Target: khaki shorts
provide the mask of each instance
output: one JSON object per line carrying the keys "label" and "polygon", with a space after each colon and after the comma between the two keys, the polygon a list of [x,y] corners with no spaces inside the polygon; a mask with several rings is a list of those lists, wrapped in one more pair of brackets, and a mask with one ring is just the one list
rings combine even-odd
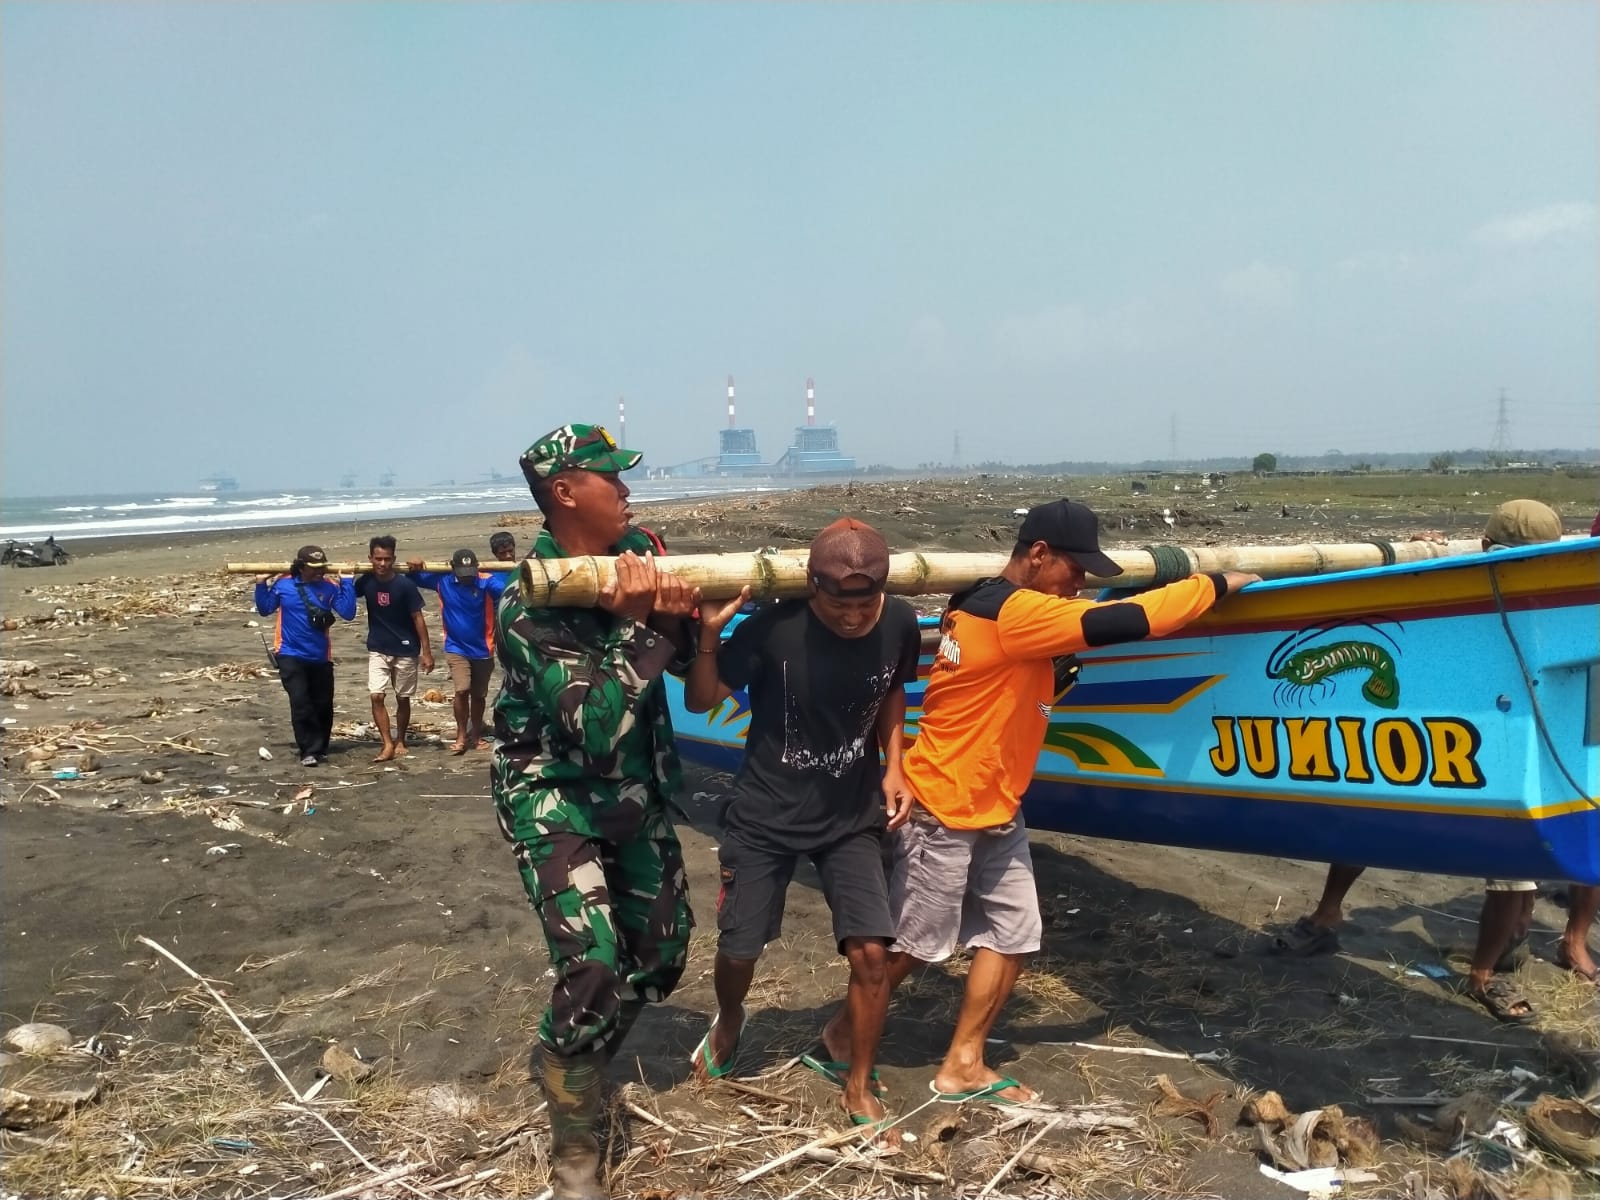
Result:
{"label": "khaki shorts", "polygon": [[445,657],[449,666],[452,686],[456,693],[464,692],[481,696],[486,695],[494,664],[494,658],[476,659],[453,653],[447,653]]}
{"label": "khaki shorts", "polygon": [[1532,892],[1537,890],[1537,883],[1533,881],[1488,879],[1485,882],[1485,890],[1492,892]]}
{"label": "khaki shorts", "polygon": [[415,657],[402,657],[369,652],[368,665],[368,689],[370,694],[377,696],[392,688],[396,696],[409,698],[415,694],[418,681],[419,658]]}
{"label": "khaki shorts", "polygon": [[924,962],[940,962],[950,957],[958,943],[1010,955],[1031,953],[1041,948],[1042,924],[1026,829],[1020,818],[1002,831],[955,830],[925,819],[911,821],[897,831],[890,891],[890,907],[896,929],[894,948]]}

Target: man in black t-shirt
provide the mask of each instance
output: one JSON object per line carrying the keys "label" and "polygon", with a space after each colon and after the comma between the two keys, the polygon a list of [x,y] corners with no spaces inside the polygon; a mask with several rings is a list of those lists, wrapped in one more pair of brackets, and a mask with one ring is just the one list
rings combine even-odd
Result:
{"label": "man in black t-shirt", "polygon": [[[369,557],[373,570],[356,578],[355,593],[366,600],[368,619],[368,680],[373,720],[382,740],[382,749],[373,761],[385,762],[406,754],[405,738],[410,725],[411,701],[417,686],[419,656],[423,671],[432,672],[434,665],[420,590],[413,581],[395,572],[396,540],[393,536],[374,536],[369,543]],[[392,687],[396,696],[396,725],[392,735],[385,700],[386,691]]]}
{"label": "man in black t-shirt", "polygon": [[[883,594],[889,567],[888,546],[872,527],[846,517],[821,532],[812,544],[808,566],[810,598],[781,601],[753,613],[721,644],[720,632],[749,597],[749,589],[717,612],[703,604],[699,652],[685,683],[689,711],[706,711],[739,689],[747,690],[751,720],[720,847],[719,947],[714,969],[719,1015],[693,1055],[693,1068],[702,1078],[721,1077],[733,1069],[744,1022],[744,1005],[763,946],[779,935],[786,891],[799,855],[809,856],[819,873],[837,944],[852,968],[844,1017],[824,1029],[822,1046],[803,1061],[845,1089],[841,1104],[854,1123],[873,1127],[874,1141],[888,1150],[885,1113],[874,1086],[874,1061],[888,1000],[885,951],[894,934],[881,853],[882,833],[909,817],[911,801],[898,772],[906,706],[904,684],[915,680],[921,639],[915,613],[906,601]],[[890,765],[880,772],[880,749]]]}

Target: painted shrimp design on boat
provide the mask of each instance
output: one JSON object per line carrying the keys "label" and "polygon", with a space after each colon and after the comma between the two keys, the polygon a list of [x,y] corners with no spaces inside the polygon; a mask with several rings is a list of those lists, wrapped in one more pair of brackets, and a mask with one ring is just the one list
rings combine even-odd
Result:
{"label": "painted shrimp design on boat", "polygon": [[[1325,697],[1335,686],[1336,677],[1351,672],[1366,672],[1360,691],[1363,698],[1377,707],[1392,710],[1399,706],[1400,688],[1395,658],[1400,653],[1398,643],[1384,631],[1366,622],[1312,627],[1289,636],[1273,650],[1266,667],[1266,677],[1279,681],[1273,697],[1281,705],[1292,703],[1299,705]],[[1348,639],[1312,645],[1317,639],[1351,625],[1368,630],[1373,637],[1388,643],[1392,651],[1375,640]],[[1399,622],[1389,622],[1399,629]]]}

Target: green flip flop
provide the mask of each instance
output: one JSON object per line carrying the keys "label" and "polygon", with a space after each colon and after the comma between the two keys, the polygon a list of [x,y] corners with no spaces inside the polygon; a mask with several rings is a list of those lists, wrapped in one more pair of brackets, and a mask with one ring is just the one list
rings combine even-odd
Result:
{"label": "green flip flop", "polygon": [[703,1065],[708,1078],[719,1079],[730,1074],[736,1067],[744,1030],[748,1017],[747,1009],[741,1004],[740,1026],[736,1036],[734,1049],[725,1062],[718,1064],[711,1060],[710,1038],[716,1027],[718,1019],[714,1019],[711,1026],[691,1054],[690,1061],[692,1065]]}
{"label": "green flip flop", "polygon": [[934,1080],[929,1080],[929,1089],[940,1102],[956,1104],[974,1101],[1005,1107],[1021,1106],[1026,1103],[1002,1097],[998,1093],[1023,1086],[1015,1078],[1004,1077],[982,1088],[949,1093],[939,1091]]}
{"label": "green flip flop", "polygon": [[[826,1048],[819,1047],[817,1052],[809,1052],[800,1056],[799,1063],[841,1089],[846,1086],[851,1067],[849,1063],[825,1058]],[[870,1078],[874,1086],[874,1092],[882,1096],[885,1092],[878,1070],[875,1066],[870,1073]]]}

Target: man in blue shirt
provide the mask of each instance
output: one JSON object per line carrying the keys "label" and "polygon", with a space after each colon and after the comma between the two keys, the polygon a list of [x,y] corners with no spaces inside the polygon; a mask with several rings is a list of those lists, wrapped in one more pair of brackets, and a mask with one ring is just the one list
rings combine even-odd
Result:
{"label": "man in blue shirt", "polygon": [[320,546],[308,545],[299,549],[287,575],[256,577],[254,600],[257,612],[263,616],[277,615],[274,650],[281,682],[289,698],[292,727],[302,766],[315,766],[328,752],[333,720],[334,675],[329,630],[336,619],[353,620],[357,608],[352,579],[338,575],[336,583],[325,578],[328,558]]}
{"label": "man in blue shirt", "polygon": [[450,753],[459,755],[476,746],[483,735],[483,722],[487,690],[493,668],[495,612],[507,581],[506,573],[480,572],[478,556],[470,548],[462,548],[453,553],[450,574],[424,571],[421,559],[410,559],[406,571],[419,587],[431,588],[439,594],[445,635],[445,656],[450,669],[457,734]]}
{"label": "man in blue shirt", "polygon": [[[396,539],[391,535],[374,536],[369,543],[370,573],[361,573],[354,590],[366,600],[368,616],[368,680],[373,719],[382,740],[382,749],[373,761],[382,763],[404,755],[411,716],[411,699],[417,688],[419,657],[422,670],[432,672],[434,665],[420,591],[413,581],[395,572]],[[384,695],[392,686],[397,700],[395,729],[392,735]]]}

